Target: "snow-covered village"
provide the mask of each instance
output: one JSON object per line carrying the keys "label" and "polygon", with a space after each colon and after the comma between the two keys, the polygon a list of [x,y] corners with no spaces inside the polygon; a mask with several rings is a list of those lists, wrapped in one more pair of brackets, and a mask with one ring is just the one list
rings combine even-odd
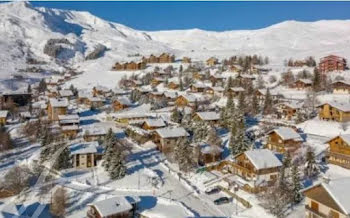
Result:
{"label": "snow-covered village", "polygon": [[172,218],[192,217],[297,218],[343,218],[350,217],[350,73],[348,61],[350,57],[350,20],[323,20],[311,22],[286,21],[255,30],[209,31],[199,29],[148,31],[142,31],[100,18],[89,12],[36,6],[33,2],[0,2],[0,217],[86,217],[90,218],[113,217]]}

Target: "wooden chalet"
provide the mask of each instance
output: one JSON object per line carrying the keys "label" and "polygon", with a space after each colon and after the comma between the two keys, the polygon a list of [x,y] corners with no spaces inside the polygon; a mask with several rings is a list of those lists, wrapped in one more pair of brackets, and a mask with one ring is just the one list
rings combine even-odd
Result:
{"label": "wooden chalet", "polygon": [[194,95],[189,94],[179,95],[175,101],[175,105],[179,107],[189,106],[191,107],[195,106],[195,103],[202,103],[204,100],[201,98]]}
{"label": "wooden chalet", "polygon": [[332,83],[333,94],[350,94],[350,82],[344,81],[336,81]]}
{"label": "wooden chalet", "polygon": [[275,156],[273,152],[267,149],[253,149],[240,154],[234,157],[234,161],[230,162],[231,167],[230,171],[235,175],[240,176],[243,180],[240,185],[242,189],[251,193],[257,193],[261,191],[265,190],[265,188],[274,184],[277,180],[280,169],[282,165],[281,161]]}
{"label": "wooden chalet", "polygon": [[297,112],[302,109],[303,103],[304,102],[289,101],[291,102],[283,102],[276,105],[277,109],[277,114],[278,118],[281,118],[287,120],[291,120],[294,118],[296,118]]}
{"label": "wooden chalet", "polygon": [[88,204],[87,218],[126,218],[135,217],[138,215],[136,214],[137,206],[139,200],[135,200],[134,198],[130,197],[128,197],[118,196],[106,199],[96,202]]}
{"label": "wooden chalet", "polygon": [[[259,102],[261,105],[265,100],[265,98],[267,90],[265,89],[257,89],[255,93],[255,95],[256,95]],[[272,90],[270,90],[270,92],[271,98],[273,102],[278,102],[278,101],[281,97],[281,96],[277,94]]]}
{"label": "wooden chalet", "polygon": [[331,180],[332,179],[324,179],[324,182],[316,184],[310,187],[303,190],[302,191],[305,197],[305,217],[330,218],[328,217],[337,218],[345,218],[350,217],[350,188],[350,177]]}
{"label": "wooden chalet", "polygon": [[183,63],[187,63],[187,64],[191,63],[191,58],[187,57],[183,57],[182,62]]}
{"label": "wooden chalet", "polygon": [[341,103],[329,101],[330,102],[327,102],[317,106],[318,109],[319,107],[319,118],[323,120],[330,120],[340,122],[345,122],[350,121],[350,104],[348,103],[341,104]]}
{"label": "wooden chalet", "polygon": [[137,62],[131,61],[132,62],[121,63],[117,62],[112,68],[113,70],[118,71],[131,71],[142,70],[146,68],[146,63],[142,61],[141,62]]}
{"label": "wooden chalet", "polygon": [[95,126],[93,124],[93,126],[83,129],[83,139],[88,142],[95,141],[97,141],[103,139],[107,133],[106,129],[101,127]]}
{"label": "wooden chalet", "polygon": [[216,66],[214,65],[218,64],[218,59],[214,57],[212,57],[206,60],[206,64],[209,66]]}
{"label": "wooden chalet", "polygon": [[114,111],[118,111],[126,109],[132,107],[134,105],[130,100],[128,97],[123,96],[123,97],[116,98],[112,100],[112,106],[114,110]]}
{"label": "wooden chalet", "polygon": [[225,90],[223,87],[207,87],[205,90],[205,94],[211,95],[214,96],[214,95],[222,97]]}
{"label": "wooden chalet", "polygon": [[311,89],[313,84],[312,80],[308,79],[297,79],[299,80],[295,81],[292,87],[293,88],[297,89],[298,90],[309,90]]}
{"label": "wooden chalet", "polygon": [[102,86],[95,86],[94,88],[93,86],[92,93],[93,97],[99,97],[97,96],[105,97],[110,96],[112,92],[112,90],[106,87]]}
{"label": "wooden chalet", "polygon": [[0,110],[0,126],[6,125],[9,114],[7,110]]}
{"label": "wooden chalet", "polygon": [[164,92],[157,91],[153,91],[149,93],[148,92],[148,96],[150,100],[156,101],[160,101],[164,99],[165,99]]}
{"label": "wooden chalet", "polygon": [[92,141],[90,142],[83,142],[75,143],[69,146],[70,152],[71,157],[72,155],[72,159],[73,167],[76,168],[89,168],[97,166],[97,160],[100,160],[102,156],[102,149],[97,141]]}
{"label": "wooden chalet", "polygon": [[156,86],[166,81],[166,78],[156,77],[152,79],[151,82],[152,86]]}
{"label": "wooden chalet", "polygon": [[194,144],[194,149],[195,149],[194,153],[197,160],[197,163],[200,165],[205,165],[214,162],[220,161],[222,158],[223,149],[221,147],[214,145],[212,145],[205,143]]}
{"label": "wooden chalet", "polygon": [[168,86],[166,86],[170,89],[174,90],[178,90],[180,86],[180,84],[177,78],[176,80],[172,80],[168,82]]}
{"label": "wooden chalet", "polygon": [[204,81],[206,76],[206,73],[202,71],[195,71],[197,72],[192,72],[192,77],[195,81],[196,80]]}
{"label": "wooden chalet", "polygon": [[223,85],[224,83],[225,78],[221,75],[215,74],[213,76],[212,74],[209,78],[209,79],[211,82],[213,86]]}
{"label": "wooden chalet", "polygon": [[202,121],[207,123],[211,125],[215,125],[219,123],[220,119],[220,113],[214,112],[215,111],[211,111],[207,112],[196,112],[193,116],[193,120],[198,121]]}
{"label": "wooden chalet", "polygon": [[231,95],[233,97],[237,97],[242,93],[244,93],[245,89],[242,87],[233,87],[229,89],[228,88],[227,95]]}
{"label": "wooden chalet", "polygon": [[234,79],[238,80],[239,84],[242,85],[252,84],[255,79],[255,76],[248,74],[238,74],[236,78]]}
{"label": "wooden chalet", "polygon": [[191,92],[199,93],[203,93],[207,87],[205,84],[201,83],[196,83],[194,84],[193,84],[190,86]]}
{"label": "wooden chalet", "polygon": [[80,124],[79,116],[76,114],[70,114],[68,115],[60,115],[58,116],[59,120],[59,126],[60,124],[62,134],[67,138],[71,139],[76,137],[79,131],[79,122]]}
{"label": "wooden chalet", "polygon": [[166,127],[166,124],[163,119],[157,118],[153,119],[147,119],[143,122],[141,126],[142,126],[142,129],[149,130],[153,130]]}
{"label": "wooden chalet", "polygon": [[350,169],[350,135],[348,134],[344,134],[346,135],[342,135],[335,137],[328,141],[329,147],[326,153],[327,162],[346,168]]}
{"label": "wooden chalet", "polygon": [[239,73],[243,71],[242,67],[238,65],[230,65],[229,68],[230,71],[234,72],[238,72]]}
{"label": "wooden chalet", "polygon": [[92,110],[102,108],[100,107],[104,106],[104,99],[99,97],[89,97],[88,99],[87,97],[86,103]]}
{"label": "wooden chalet", "polygon": [[154,134],[153,141],[157,145],[159,150],[165,153],[167,153],[173,151],[173,149],[177,141],[181,138],[185,138],[189,137],[189,133],[182,127],[167,127],[165,128],[157,129]]}
{"label": "wooden chalet", "polygon": [[324,74],[329,72],[336,71],[344,71],[346,68],[346,62],[345,58],[340,57],[335,55],[330,55],[320,59],[319,66],[319,71]]}
{"label": "wooden chalet", "polygon": [[276,129],[269,132],[268,135],[267,141],[266,148],[270,149],[270,150],[282,153],[288,152],[292,153],[299,149],[300,148],[303,141],[303,140],[299,134],[293,129],[288,127],[280,127]]}
{"label": "wooden chalet", "polygon": [[142,105],[128,109],[112,114],[112,116],[116,122],[123,124],[128,124],[132,122],[141,121],[146,120],[144,119],[152,118],[150,108],[151,108],[150,104],[142,104]]}
{"label": "wooden chalet", "polygon": [[142,60],[143,62],[148,63],[171,63],[175,62],[175,56],[173,55],[171,55],[167,53],[164,53],[162,54],[158,57],[157,57],[152,54],[151,54],[149,58],[143,57]]}
{"label": "wooden chalet", "polygon": [[61,99],[51,98],[50,100],[49,98],[48,109],[48,119],[52,121],[57,121],[59,120],[58,116],[67,114],[68,102],[69,101],[65,98]]}

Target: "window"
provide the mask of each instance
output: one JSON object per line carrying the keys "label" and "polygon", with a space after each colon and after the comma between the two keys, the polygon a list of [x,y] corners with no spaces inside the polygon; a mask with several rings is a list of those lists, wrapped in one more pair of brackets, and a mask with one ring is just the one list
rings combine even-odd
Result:
{"label": "window", "polygon": [[313,201],[311,201],[311,209],[316,210],[314,211],[318,211],[319,207],[318,203],[317,203]]}

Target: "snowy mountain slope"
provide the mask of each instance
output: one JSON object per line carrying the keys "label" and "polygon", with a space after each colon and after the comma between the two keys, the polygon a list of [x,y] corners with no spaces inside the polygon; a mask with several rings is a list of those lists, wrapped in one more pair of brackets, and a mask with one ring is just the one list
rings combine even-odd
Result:
{"label": "snowy mountain slope", "polygon": [[[117,80],[125,73],[109,71],[112,65],[117,61],[139,60],[141,57],[134,56],[135,54],[148,55],[152,53],[157,54],[164,52],[174,53],[177,57],[188,56],[194,59],[203,60],[211,56],[223,58],[238,54],[258,54],[270,57],[271,63],[278,66],[282,65],[284,59],[295,58],[303,58],[311,55],[317,58],[331,53],[341,55],[348,59],[350,55],[350,20],[343,21],[339,20],[311,22],[304,22],[288,21],[257,30],[228,31],[222,32],[205,31],[200,29],[147,32],[132,29],[123,25],[103,20],[87,12],[83,12],[34,7],[25,2],[0,3],[0,65],[0,91],[6,89],[16,89],[23,84],[11,79],[11,75],[18,73],[18,69],[24,69],[28,67],[25,60],[28,56],[48,62],[43,68],[48,71],[52,70],[63,71],[63,66],[69,66],[85,73],[71,83],[78,85],[90,86],[96,83],[102,84],[108,81],[116,81],[109,84],[117,84]],[[45,54],[43,50],[49,39],[67,39],[70,43],[58,60]],[[105,45],[108,50],[103,57],[93,60],[85,60],[85,56],[98,45]],[[32,81],[31,77],[24,82]]]}
{"label": "snowy mountain slope", "polygon": [[220,50],[230,50],[237,53],[248,54],[254,53],[265,54],[278,61],[290,57],[303,58],[309,55],[316,56],[317,58],[330,53],[334,53],[345,56],[349,56],[350,40],[350,20],[333,20],[331,21],[305,22],[289,21],[283,22],[263,29],[255,30],[233,31],[219,32],[205,31],[197,29],[150,32],[148,33],[155,40],[161,41],[174,48],[185,50],[194,50],[200,52],[211,50],[217,50],[220,56]]}

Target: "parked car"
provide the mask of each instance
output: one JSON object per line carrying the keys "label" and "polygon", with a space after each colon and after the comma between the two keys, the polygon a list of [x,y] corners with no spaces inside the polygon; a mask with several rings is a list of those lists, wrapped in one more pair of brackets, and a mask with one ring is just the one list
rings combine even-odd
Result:
{"label": "parked car", "polygon": [[209,195],[217,193],[221,191],[221,188],[217,186],[213,186],[215,187],[211,187],[206,190],[205,189],[205,193]]}
{"label": "parked car", "polygon": [[230,202],[230,199],[227,197],[223,197],[219,198],[215,200],[214,199],[214,204],[219,205],[225,204]]}

